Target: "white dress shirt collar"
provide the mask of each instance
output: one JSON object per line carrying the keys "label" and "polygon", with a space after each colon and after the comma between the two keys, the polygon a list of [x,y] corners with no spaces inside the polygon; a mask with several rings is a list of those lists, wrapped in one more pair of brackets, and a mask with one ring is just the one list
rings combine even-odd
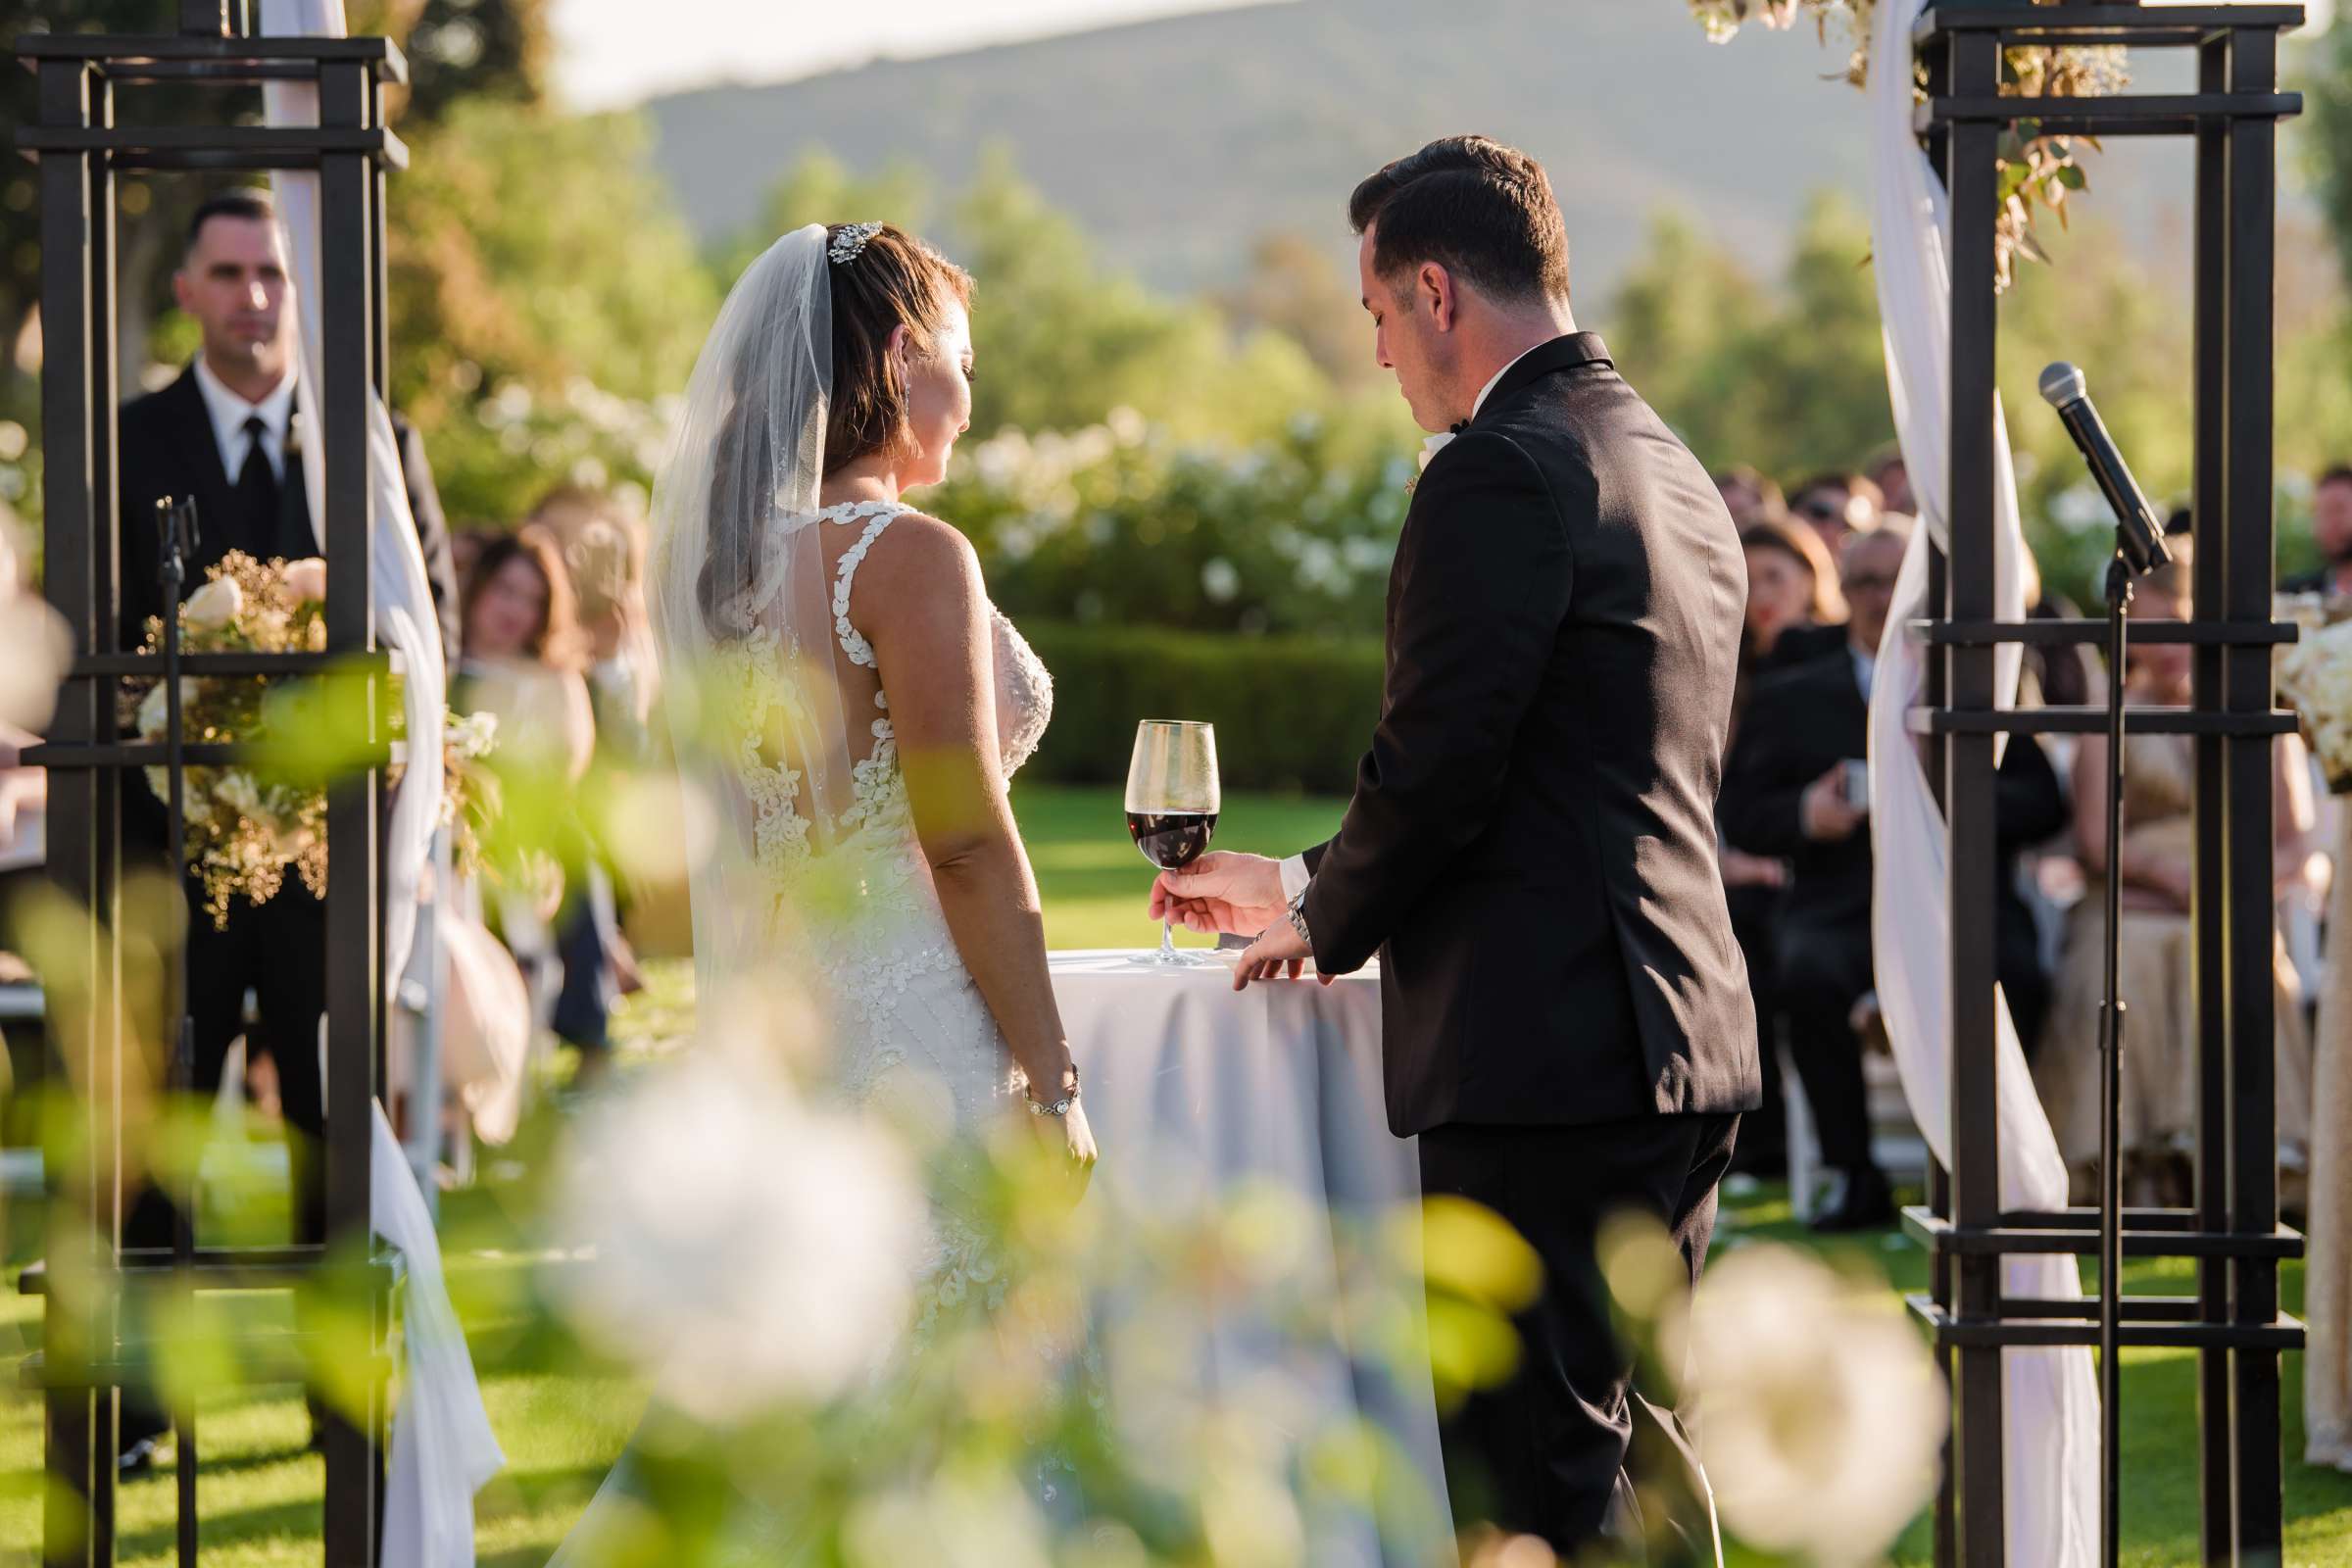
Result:
{"label": "white dress shirt collar", "polygon": [[245,426],[248,419],[258,415],[264,421],[263,450],[281,484],[284,479],[286,439],[295,390],[295,376],[289,371],[260,403],[251,403],[221,382],[199,354],[194,361],[194,373],[211,420],[225,476],[233,487],[246,460],[249,439]]}
{"label": "white dress shirt collar", "polygon": [[[1474,403],[1470,417],[1475,418],[1497,384],[1520,361],[1545,344],[1538,344],[1516,357],[1495,372],[1482,388]],[[1420,466],[1425,468],[1432,458],[1454,438],[1454,432],[1439,432],[1425,439],[1420,459]]]}

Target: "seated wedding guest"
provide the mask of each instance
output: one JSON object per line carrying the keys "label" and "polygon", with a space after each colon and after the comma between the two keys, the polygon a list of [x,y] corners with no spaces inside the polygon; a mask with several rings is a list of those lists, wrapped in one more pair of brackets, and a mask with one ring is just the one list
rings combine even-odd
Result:
{"label": "seated wedding guest", "polygon": [[[1845,608],[1829,556],[1811,529],[1778,518],[1751,524],[1740,533],[1749,588],[1731,731],[1735,739],[1756,677],[1834,649],[1842,641]],[[1780,1012],[1774,983],[1773,932],[1789,876],[1784,860],[1746,853],[1726,841],[1718,853],[1735,935],[1745,958],[1757,1022],[1763,1098],[1758,1109],[1745,1117],[1732,1169],[1769,1179],[1786,1173],[1786,1106],[1781,1096],[1778,1043]]]}
{"label": "seated wedding guest", "polygon": [[[1867,701],[1909,524],[1899,516],[1845,543],[1840,585],[1849,612],[1843,644],[1828,655],[1767,675],[1756,686],[1727,766],[1718,813],[1728,842],[1748,853],[1787,858],[1792,870],[1772,936],[1774,987],[1792,1057],[1812,1109],[1825,1164],[1839,1175],[1841,1191],[1814,1228],[1834,1232],[1883,1224],[1893,1216],[1891,1192],[1872,1153],[1856,1007],[1875,988],[1872,961],[1873,864],[1865,789],[1857,780],[1867,753]],[[2000,767],[1996,809],[2003,864],[2062,826],[2065,811],[2056,776],[2032,737],[2013,737]],[[1996,919],[1998,971],[2022,1029],[2034,1026],[2035,1002],[2045,988],[2032,923],[2010,880],[2003,880]]]}
{"label": "seated wedding guest", "polygon": [[[309,509],[300,448],[317,432],[316,413],[297,406],[293,311],[287,308],[288,258],[272,198],[266,190],[240,189],[213,196],[192,215],[173,283],[174,301],[199,329],[201,347],[184,372],[167,388],[124,405],[119,421],[121,634],[127,648],[144,639],[147,619],[164,612],[156,504],[164,496],[197,501],[200,538],[181,592],[192,593],[206,581],[205,570],[233,549],[263,560],[320,555]],[[296,1240],[317,1241],[324,1235],[323,1175],[314,1150],[324,1126],[318,1027],[324,1008],[325,923],[323,904],[292,876],[268,906],[234,905],[222,930],[192,900],[185,955],[195,1040],[195,1089],[206,1095],[217,1089],[230,1043],[242,1033],[245,993],[255,993],[259,1022],[247,1040],[248,1057],[273,1057],[292,1157]],[[442,510],[416,433],[395,418],[404,476],[446,643],[454,643],[456,600]],[[169,834],[164,808],[142,782],[123,788],[124,854],[149,864],[163,860]],[[159,1412],[127,1391],[121,1430],[125,1471],[150,1465],[165,1424]],[[130,1246],[169,1247],[173,1227],[170,1204],[149,1188],[131,1204],[125,1239]]]}
{"label": "seated wedding guest", "polygon": [[1742,529],[1740,537],[1748,577],[1748,597],[1741,654],[1741,700],[1754,679],[1836,651],[1845,640],[1846,610],[1834,558],[1813,529],[1785,517],[1756,522]]}
{"label": "seated wedding guest", "polygon": [[[2162,734],[2127,735],[2122,840],[2111,849],[2106,840],[2107,750],[2104,735],[2082,736],[2074,763],[2074,829],[2088,886],[2070,918],[2046,1038],[2034,1065],[2034,1078],[2071,1173],[2076,1201],[2096,1201],[2101,1106],[2100,1008],[2104,991],[2105,876],[2121,877],[2122,931],[2118,982],[2128,1020],[2119,1111],[2125,1200],[2133,1205],[2176,1205],[2190,1202],[2199,1066],[2192,986],[2194,946],[2189,914],[2193,868],[2194,738]],[[2311,1054],[2295,978],[2281,945],[2277,952],[2276,1040],[2279,1141],[2284,1161],[2299,1169],[2307,1144]],[[2303,744],[2292,734],[2280,738],[2273,756],[2278,879],[2300,877],[2311,841],[2314,807]],[[2132,706],[2185,706],[2190,700],[2193,660],[2188,646],[2136,644],[2129,650],[2124,698]],[[2134,621],[2184,619],[2190,612],[2190,550],[2186,539],[2175,539],[2173,563],[2138,582],[2131,612]]]}
{"label": "seated wedding guest", "polygon": [[567,484],[543,497],[525,521],[548,530],[560,550],[573,586],[577,623],[595,712],[599,755],[626,761],[641,760],[652,743],[651,722],[658,690],[658,667],[644,589],[645,550],[642,522],[609,495]]}
{"label": "seated wedding guest", "polygon": [[2312,529],[2314,541],[2325,564],[2321,568],[2283,578],[2278,585],[2280,593],[2352,593],[2352,465],[2337,465],[2325,471],[2315,484],[2312,506]]}
{"label": "seated wedding guest", "polygon": [[[2089,705],[2096,680],[2096,661],[2088,646],[2082,644],[2026,644],[2023,653],[2024,673],[2032,679],[2031,697],[2046,707],[2080,707]],[[2028,618],[2045,620],[2081,618],[2082,612],[2071,601],[2048,587],[2029,545],[2024,556],[2024,589]],[[2071,743],[2071,737],[2051,737],[2055,741]],[[2029,702],[2029,696],[2021,692],[2020,703]]]}
{"label": "seated wedding guest", "polygon": [[1888,447],[1866,467],[1865,477],[1879,489],[1883,512],[1916,514],[1917,509],[1912,492],[1906,464],[1898,447]]}
{"label": "seated wedding guest", "polygon": [[496,767],[509,805],[523,796],[551,808],[536,813],[555,837],[527,879],[511,879],[485,911],[531,983],[535,1018],[551,1023],[563,965],[557,925],[567,886],[564,865],[584,863],[583,835],[566,806],[570,789],[587,771],[594,752],[595,728],[588,690],[581,674],[571,587],[553,538],[543,529],[528,526],[485,542],[464,591],[464,650],[453,702],[463,712],[489,711],[497,716]]}
{"label": "seated wedding guest", "polygon": [[[659,683],[643,584],[644,551],[639,523],[607,495],[566,485],[544,497],[530,516],[560,543],[573,585],[595,722],[597,761],[603,766],[626,769],[643,765],[653,754],[652,710]],[[556,1034],[581,1052],[579,1082],[591,1081],[608,1065],[610,1009],[618,997],[641,988],[634,956],[620,928],[618,883],[604,857],[593,853],[558,925],[564,978],[553,1017]]]}
{"label": "seated wedding guest", "polygon": [[589,694],[581,673],[572,585],[551,535],[529,526],[489,541],[480,550],[462,595],[463,626],[459,666],[459,705],[466,711],[490,710],[498,715],[497,744],[501,766],[559,788],[580,777],[588,767],[596,739]]}
{"label": "seated wedding guest", "polygon": [[[451,550],[456,581],[461,587],[471,578],[473,566],[483,547],[492,540],[505,536],[511,530],[476,524],[453,531],[451,538]],[[453,667],[458,650],[453,648]]]}
{"label": "seated wedding guest", "polygon": [[1886,509],[1879,489],[1872,481],[1858,474],[1830,472],[1807,479],[1788,494],[1788,516],[1813,527],[1831,552],[1838,552],[1848,534],[1876,529]]}
{"label": "seated wedding guest", "polygon": [[1711,476],[1736,525],[1743,529],[1758,521],[1783,517],[1788,514],[1780,485],[1751,466],[1740,464],[1719,471]]}

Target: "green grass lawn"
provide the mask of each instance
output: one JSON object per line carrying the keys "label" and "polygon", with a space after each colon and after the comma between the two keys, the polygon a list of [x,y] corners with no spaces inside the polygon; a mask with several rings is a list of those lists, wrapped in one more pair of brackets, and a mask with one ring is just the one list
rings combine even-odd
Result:
{"label": "green grass lawn", "polygon": [[[576,1518],[636,1421],[644,1396],[631,1386],[561,1370],[525,1326],[527,1274],[505,1188],[494,1181],[446,1197],[443,1216],[454,1297],[466,1323],[490,1413],[510,1466],[479,1497],[479,1556],[487,1568],[539,1568]],[[275,1568],[316,1562],[322,1461],[305,1450],[302,1402],[281,1390],[220,1396],[202,1411],[204,1559],[222,1568]],[[1117,791],[1026,787],[1015,803],[1047,902],[1049,938],[1055,947],[1142,946],[1157,938],[1142,911],[1152,872],[1126,838]],[[2130,1351],[2125,1362],[2126,1562],[2146,1567],[2196,1562],[2195,1365],[2190,1351]],[[2352,1478],[2300,1465],[2300,1356],[2284,1363],[2287,1563],[2352,1568]],[[1785,1191],[1770,1188],[1728,1196],[1717,1237],[1720,1249],[1767,1239],[1808,1246],[1886,1277],[1892,1290],[1924,1289],[1925,1253],[1892,1232],[1818,1245],[1791,1218]],[[39,1537],[39,1407],[7,1377],[0,1392],[0,1568],[30,1568]],[[1328,836],[1340,811],[1335,802],[1241,796],[1227,801],[1217,845],[1280,855]],[[172,1482],[169,1465],[122,1490],[120,1560],[129,1568],[172,1558]],[[642,1045],[680,1037],[690,1028],[691,987],[681,963],[657,965],[650,990],[626,1004],[615,1030]],[[38,1300],[0,1292],[0,1368],[13,1368],[17,1351],[39,1343]],[[2147,1263],[2129,1272],[2132,1290],[2180,1295],[2193,1289],[2185,1263]],[[1902,1542],[1896,1561],[1926,1565],[1931,1542],[1923,1519]],[[2286,1310],[2300,1311],[2302,1267],[2281,1270]],[[11,1281],[31,1241],[23,1224],[12,1227]],[[286,1313],[284,1300],[264,1296],[249,1303],[254,1317]]]}

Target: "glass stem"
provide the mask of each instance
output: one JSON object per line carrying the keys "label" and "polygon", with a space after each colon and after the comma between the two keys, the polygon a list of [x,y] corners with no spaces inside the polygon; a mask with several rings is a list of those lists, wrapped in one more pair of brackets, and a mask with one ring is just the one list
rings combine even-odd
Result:
{"label": "glass stem", "polygon": [[1164,962],[1175,962],[1178,956],[1172,941],[1172,921],[1163,921],[1162,941],[1160,949],[1160,959]]}

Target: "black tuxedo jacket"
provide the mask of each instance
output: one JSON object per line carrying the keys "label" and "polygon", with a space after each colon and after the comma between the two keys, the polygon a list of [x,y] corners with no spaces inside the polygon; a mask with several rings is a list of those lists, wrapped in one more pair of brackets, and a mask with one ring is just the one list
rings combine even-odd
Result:
{"label": "black tuxedo jacket", "polygon": [[[316,554],[301,465],[289,444],[277,516],[264,519],[246,518],[238,505],[232,477],[225,471],[208,410],[192,367],[170,386],[124,405],[119,421],[120,564],[121,634],[124,650],[136,649],[144,637],[147,618],[161,614],[160,543],[154,505],[162,497],[196,497],[199,509],[200,544],[182,592],[192,593],[205,582],[205,570],[235,549],[263,559]],[[459,606],[448,530],[421,444],[412,427],[395,417],[406,485],[439,619],[447,665],[456,668]],[[164,808],[145,787],[133,787],[123,792],[123,829],[131,845],[159,852],[168,839]]]}
{"label": "black tuxedo jacket", "polygon": [[[1725,840],[1749,853],[1787,859],[1794,872],[1777,916],[1783,926],[1870,939],[1874,857],[1867,820],[1844,840],[1819,843],[1803,835],[1800,801],[1806,789],[1838,763],[1867,756],[1867,708],[1849,647],[1841,641],[1837,650],[1763,678],[1753,692],[1728,765],[1720,811]],[[1996,833],[2004,867],[2024,849],[2053,836],[2065,826],[2066,807],[2053,767],[2034,736],[2012,736],[1996,775]],[[1999,878],[1999,923],[2004,929],[2031,930],[2030,918],[2010,877]]]}
{"label": "black tuxedo jacket", "polygon": [[[123,406],[119,426],[122,634],[125,650],[138,646],[147,618],[162,613],[155,503],[159,498],[194,496],[199,505],[200,543],[184,588],[190,594],[205,581],[205,570],[234,549],[262,559],[318,554],[308,517],[306,480],[290,445],[277,517],[248,520],[238,509],[233,476],[225,471],[204,398],[192,367],[170,386]],[[459,602],[447,525],[420,440],[411,426],[395,416],[404,477],[438,615],[446,662],[454,670],[457,651]]]}
{"label": "black tuxedo jacket", "polygon": [[1754,1014],[1717,866],[1714,809],[1740,648],[1746,574],[1736,530],[1704,469],[1614,369],[1597,335],[1573,334],[1537,348],[1504,373],[1472,422],[1423,471],[1399,539],[1389,590],[1384,708],[1338,836],[1307,855],[1314,875],[1304,905],[1319,968],[1343,973],[1382,955],[1387,1112],[1398,1136],[1448,1123],[1565,1125],[1681,1112],[1735,1113],[1759,1102]]}

